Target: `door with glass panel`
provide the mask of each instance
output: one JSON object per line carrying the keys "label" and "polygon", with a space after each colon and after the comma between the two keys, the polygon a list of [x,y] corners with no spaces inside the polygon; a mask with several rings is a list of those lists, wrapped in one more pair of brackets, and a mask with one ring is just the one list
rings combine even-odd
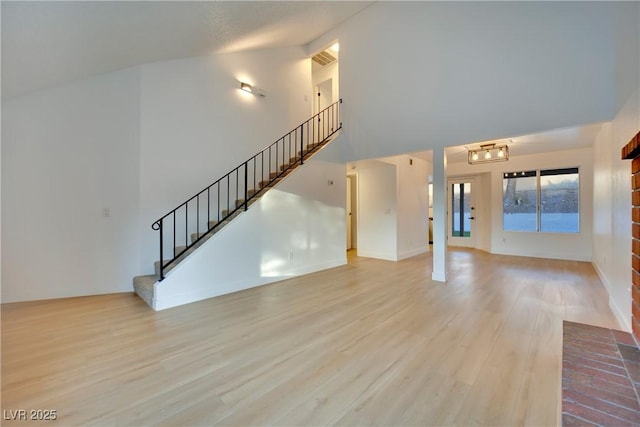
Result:
{"label": "door with glass panel", "polygon": [[476,247],[474,226],[476,211],[474,192],[475,180],[467,178],[468,179],[452,180],[449,181],[448,202],[448,244],[453,246]]}

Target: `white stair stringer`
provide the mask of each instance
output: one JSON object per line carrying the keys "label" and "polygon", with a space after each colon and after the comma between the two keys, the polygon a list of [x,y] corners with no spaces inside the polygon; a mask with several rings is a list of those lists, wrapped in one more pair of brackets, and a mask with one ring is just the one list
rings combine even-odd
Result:
{"label": "white stair stringer", "polygon": [[[221,224],[208,236],[189,249],[165,270],[165,280],[159,281],[159,261],[154,262],[155,275],[136,276],[133,281],[134,291],[155,311],[224,294],[272,282],[291,275],[282,276],[257,272],[255,266],[250,271],[249,278],[242,278],[245,274],[233,274],[228,277],[220,277],[220,271],[233,272],[232,266],[246,274],[247,252],[256,246],[256,239],[263,235],[264,230],[273,229],[273,222],[279,223],[284,230],[290,229],[290,223],[283,216],[282,212],[275,213],[275,217],[269,213],[274,205],[282,204],[286,206],[290,204],[287,200],[277,201],[288,192],[278,190],[287,186],[287,182],[298,181],[302,175],[318,173],[318,165],[311,156],[324,150],[330,142],[337,140],[338,134],[323,144],[312,152],[302,168],[298,165],[293,167],[283,176],[261,191],[255,199],[251,200],[247,211],[240,210]],[[318,268],[299,267],[295,275],[346,263],[346,255],[343,259],[335,259],[328,264],[324,261],[318,263]],[[240,241],[244,241],[243,248],[234,255],[228,249]],[[217,267],[206,275],[192,273],[202,270],[202,265]],[[337,163],[337,169],[344,176],[344,163]],[[201,283],[205,275],[211,278],[210,283]],[[295,213],[299,211],[288,206],[287,211]],[[288,181],[289,174],[298,177]],[[261,269],[264,265],[256,268]]]}

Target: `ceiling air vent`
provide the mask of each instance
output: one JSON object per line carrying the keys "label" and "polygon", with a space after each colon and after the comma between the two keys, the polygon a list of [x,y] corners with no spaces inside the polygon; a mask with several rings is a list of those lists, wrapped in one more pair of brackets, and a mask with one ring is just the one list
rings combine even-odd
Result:
{"label": "ceiling air vent", "polygon": [[316,62],[323,66],[327,65],[337,60],[337,58],[332,55],[325,50],[313,56],[312,59]]}

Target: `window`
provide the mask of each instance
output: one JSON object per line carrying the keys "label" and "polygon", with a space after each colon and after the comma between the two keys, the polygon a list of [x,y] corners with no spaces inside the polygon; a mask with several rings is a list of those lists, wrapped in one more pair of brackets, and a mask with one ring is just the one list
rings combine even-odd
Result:
{"label": "window", "polygon": [[536,171],[526,171],[528,172],[510,173],[504,174],[503,185],[503,229],[506,231],[537,231],[537,180]]}
{"label": "window", "polygon": [[546,170],[540,171],[540,230],[544,232],[566,232],[579,233],[579,176],[577,168],[567,169]]}
{"label": "window", "polygon": [[560,169],[504,173],[503,179],[503,230],[510,231],[550,232],[565,233],[578,233],[580,220],[579,209],[579,175],[578,168]]}

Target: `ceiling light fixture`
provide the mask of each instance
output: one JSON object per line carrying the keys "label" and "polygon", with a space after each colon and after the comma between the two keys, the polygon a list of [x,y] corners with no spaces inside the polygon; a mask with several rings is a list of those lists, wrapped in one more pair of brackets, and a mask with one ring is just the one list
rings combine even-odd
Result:
{"label": "ceiling light fixture", "polygon": [[483,163],[497,161],[505,161],[509,159],[509,149],[508,145],[498,145],[494,143],[483,144],[478,148],[472,149],[468,149],[468,163],[470,164]]}
{"label": "ceiling light fixture", "polygon": [[253,92],[253,89],[251,85],[247,83],[243,82],[240,82],[240,89],[246,92],[251,93]]}

